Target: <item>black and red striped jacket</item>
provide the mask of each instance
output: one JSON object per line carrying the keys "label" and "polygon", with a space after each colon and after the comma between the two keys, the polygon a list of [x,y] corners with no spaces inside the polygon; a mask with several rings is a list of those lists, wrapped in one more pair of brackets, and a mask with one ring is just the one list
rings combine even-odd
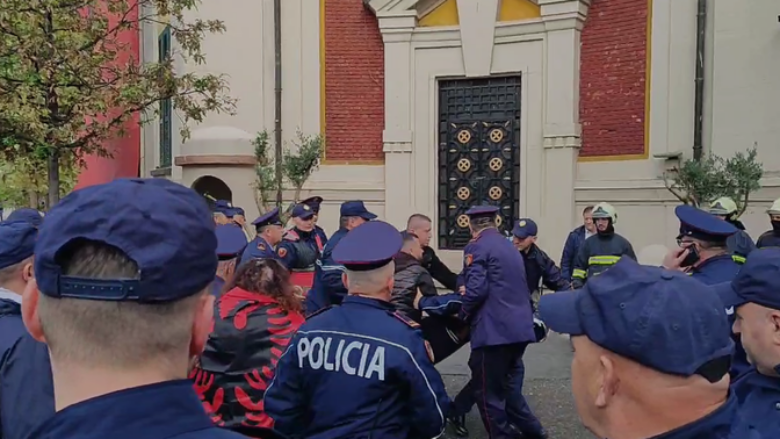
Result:
{"label": "black and red striped jacket", "polygon": [[289,312],[283,309],[275,299],[262,294],[249,292],[236,287],[220,297],[215,304],[214,324],[203,354],[191,373],[190,377],[206,411],[217,425],[230,429],[242,427],[273,427],[273,420],[265,414],[263,407],[264,394],[274,375],[276,365],[292,337],[305,320],[300,312]]}

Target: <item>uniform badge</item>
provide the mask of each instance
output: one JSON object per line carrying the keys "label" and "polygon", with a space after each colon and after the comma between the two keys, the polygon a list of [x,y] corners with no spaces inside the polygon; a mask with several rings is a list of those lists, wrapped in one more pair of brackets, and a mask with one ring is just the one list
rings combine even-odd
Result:
{"label": "uniform badge", "polygon": [[430,344],[427,340],[424,340],[424,344],[429,358],[432,363],[436,362],[435,361],[434,353],[432,348]]}
{"label": "uniform badge", "polygon": [[527,224],[525,220],[523,220],[519,222],[519,226],[522,227],[526,226],[526,224]]}
{"label": "uniform badge", "polygon": [[307,211],[311,210],[310,206],[306,205],[303,205],[303,209],[306,211]]}
{"label": "uniform badge", "polygon": [[266,251],[266,245],[263,243],[258,243],[257,248],[258,250],[262,251]]}
{"label": "uniform badge", "polygon": [[286,257],[286,256],[288,253],[286,248],[282,247],[280,247],[277,251],[278,256],[282,258]]}
{"label": "uniform badge", "polygon": [[466,254],[464,258],[464,263],[467,267],[471,265],[473,261],[473,255],[471,254]]}

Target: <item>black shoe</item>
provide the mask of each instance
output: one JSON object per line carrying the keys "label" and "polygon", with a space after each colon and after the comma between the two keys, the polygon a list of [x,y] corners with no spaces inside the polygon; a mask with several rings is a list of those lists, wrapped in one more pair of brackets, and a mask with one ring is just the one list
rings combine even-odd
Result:
{"label": "black shoe", "polygon": [[469,433],[465,425],[465,415],[461,416],[457,416],[447,417],[447,422],[452,428],[455,433],[458,437],[464,438],[468,437]]}

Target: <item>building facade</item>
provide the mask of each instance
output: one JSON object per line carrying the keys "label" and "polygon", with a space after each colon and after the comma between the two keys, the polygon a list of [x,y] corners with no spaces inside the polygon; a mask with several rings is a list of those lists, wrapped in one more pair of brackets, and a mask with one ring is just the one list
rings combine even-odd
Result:
{"label": "building facade", "polygon": [[[337,227],[338,205],[346,199],[361,199],[382,218],[400,227],[411,213],[423,213],[434,219],[435,245],[449,262],[457,266],[468,235],[463,213],[471,205],[487,201],[500,205],[504,224],[526,215],[539,221],[541,246],[557,257],[568,232],[578,223],[582,207],[605,200],[618,209],[617,230],[631,240],[642,259],[654,263],[677,235],[676,200],[666,191],[661,177],[665,169],[692,155],[694,136],[695,60],[704,61],[703,148],[726,157],[757,144],[765,169],[764,187],[754,197],[744,220],[754,237],[768,227],[764,212],[771,200],[780,196],[780,125],[773,123],[780,111],[780,29],[777,18],[780,8],[773,0],[710,0],[706,16],[706,47],[699,58],[696,43],[697,0],[286,0],[282,2],[282,136],[289,143],[298,132],[325,135],[327,145],[322,164],[305,187],[303,196],[318,195],[325,199],[321,223],[330,232]],[[232,95],[239,99],[237,116],[214,115],[192,130],[192,138],[182,145],[175,116],[145,129],[142,136],[141,174],[169,178],[244,207],[250,217],[258,212],[254,202],[254,139],[259,131],[275,129],[273,0],[235,0],[231,2],[203,2],[198,16],[225,20],[228,31],[204,41],[208,64],[197,68],[229,75]],[[144,57],[159,56],[160,29],[146,29],[141,40]]]}

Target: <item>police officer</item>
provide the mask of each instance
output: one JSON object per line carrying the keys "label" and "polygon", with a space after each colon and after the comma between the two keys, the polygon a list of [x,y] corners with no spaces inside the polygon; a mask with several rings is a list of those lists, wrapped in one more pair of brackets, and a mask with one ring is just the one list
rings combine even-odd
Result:
{"label": "police officer", "polygon": [[572,274],[572,284],[573,288],[579,288],[590,278],[599,275],[615,264],[618,260],[625,256],[636,261],[636,256],[632,246],[628,240],[615,232],[614,227],[617,222],[617,212],[610,204],[602,202],[596,205],[593,210],[592,216],[596,226],[597,234],[586,239],[579,250],[574,262]]}
{"label": "police officer", "polygon": [[277,259],[276,252],[276,247],[281,241],[284,234],[283,224],[279,215],[279,209],[275,208],[255,219],[252,224],[256,227],[256,236],[247,246],[242,255],[241,260],[241,264],[251,259],[263,259],[268,258],[273,259]]}
{"label": "police officer", "polygon": [[[664,259],[663,266],[668,269],[687,272],[694,278],[707,285],[712,285],[730,281],[734,279],[741,268],[744,257],[729,253],[726,242],[728,238],[739,230],[731,224],[693,206],[682,205],[675,208],[675,214],[680,222],[680,233],[678,237],[679,247],[670,251]],[[732,365],[732,379],[750,369],[746,355],[737,336],[733,336],[736,344],[734,357]],[[729,310],[731,320],[733,322],[733,310]]]}
{"label": "police officer", "polygon": [[21,312],[22,294],[29,280],[32,276],[32,260],[37,231],[33,225],[23,221],[0,224],[0,365],[4,360],[7,352],[26,331],[22,321]]}
{"label": "police officer", "polygon": [[217,225],[215,231],[218,243],[217,248],[217,255],[219,263],[216,275],[212,285],[212,293],[215,297],[219,297],[226,281],[231,278],[235,271],[239,256],[242,254],[247,246],[246,238],[242,230],[231,225]]}
{"label": "police officer", "polygon": [[729,391],[728,370],[734,343],[729,338],[729,324],[722,310],[722,302],[711,288],[681,273],[641,265],[625,257],[611,269],[591,280],[581,290],[559,292],[542,296],[539,305],[540,315],[553,331],[571,335],[574,351],[572,365],[572,388],[578,413],[585,427],[601,438],[726,439],[753,439],[756,434],[732,426],[737,420],[737,400]]}
{"label": "police officer", "polygon": [[342,280],[342,275],[344,271],[344,267],[333,259],[332,253],[342,238],[351,230],[367,222],[377,218],[377,216],[366,209],[363,201],[356,200],[343,202],[340,208],[340,221],[339,230],[332,235],[323,249],[321,257],[316,263],[313,287],[306,298],[305,305],[306,312],[310,314],[328,306],[340,304],[347,293],[347,289]]}
{"label": "police officer", "polygon": [[350,292],[340,306],[329,308],[311,316],[299,329],[277,366],[275,378],[265,393],[264,410],[275,422],[275,428],[290,437],[313,438],[362,437],[432,438],[442,434],[449,402],[441,377],[433,365],[430,350],[418,330],[419,325],[396,311],[390,302],[394,269],[393,257],[402,247],[401,235],[392,225],[382,222],[370,222],[357,227],[344,237],[334,251],[333,258],[346,267],[345,280]]}
{"label": "police officer", "polygon": [[778,416],[778,403],[780,399],[780,346],[778,342],[780,338],[780,249],[771,248],[754,251],[733,281],[715,287],[727,307],[734,307],[737,317],[732,328],[741,338],[742,343],[754,368],[750,370],[733,382],[732,387],[740,403],[740,416],[737,425],[750,427],[758,431],[765,438],[776,437],[780,431],[780,416]]}
{"label": "police officer", "polygon": [[536,341],[534,329],[531,295],[528,289],[524,260],[511,243],[498,231],[496,223],[497,206],[476,206],[466,212],[470,219],[470,227],[473,238],[464,250],[464,266],[462,274],[465,286],[460,313],[462,319],[471,323],[471,355],[468,363],[471,371],[471,386],[464,387],[454,401],[451,417],[453,421],[461,420],[476,399],[483,422],[490,438],[509,438],[515,436],[513,426],[528,439],[547,438],[546,433],[528,406],[522,394],[522,382],[524,374],[523,356],[529,343]]}
{"label": "police officer", "polygon": [[315,233],[319,238],[324,246],[327,242],[328,238],[323,228],[318,225],[319,214],[321,205],[323,198],[318,196],[314,196],[306,199],[301,202],[301,204],[307,205],[311,208],[314,213],[313,220]]}
{"label": "police officer", "polygon": [[528,287],[534,297],[538,298],[537,293],[539,289],[540,282],[547,288],[553,291],[563,290],[570,287],[570,282],[563,278],[561,272],[550,257],[536,245],[538,230],[537,224],[531,218],[521,218],[516,224],[512,231],[513,237],[513,243],[523,257],[525,265]]}
{"label": "police officer", "polygon": [[767,211],[772,229],[762,234],[757,241],[757,248],[776,247],[780,247],[780,198],[775,200],[771,206]]}
{"label": "police officer", "polygon": [[241,438],[238,434],[216,428],[206,414],[186,374],[191,358],[202,351],[211,326],[214,299],[208,291],[217,267],[215,227],[203,198],[190,189],[164,179],[122,179],[72,192],[51,209],[40,230],[35,250],[35,281],[26,288],[22,303],[22,311],[27,328],[33,337],[47,344],[51,354],[56,413],[30,435],[35,439],[63,439],[79,437],[141,437],[153,439]]}
{"label": "police officer", "polygon": [[291,282],[295,285],[301,287],[305,292],[313,286],[315,265],[324,247],[324,243],[315,231],[313,219],[315,215],[313,209],[307,204],[296,204],[292,211],[292,218],[295,226],[286,232],[276,249],[276,258],[284,264],[291,272]]}
{"label": "police officer", "polygon": [[721,219],[728,222],[733,225],[738,229],[737,233],[729,236],[726,242],[728,248],[731,254],[746,258],[756,247],[752,239],[745,230],[745,227],[738,217],[738,208],[734,200],[728,197],[721,197],[711,203],[709,207],[709,213],[715,215]]}
{"label": "police officer", "polygon": [[30,208],[19,208],[21,209],[16,209],[6,218],[5,222],[26,222],[32,225],[37,228],[41,225],[43,221],[43,217],[40,211]]}

